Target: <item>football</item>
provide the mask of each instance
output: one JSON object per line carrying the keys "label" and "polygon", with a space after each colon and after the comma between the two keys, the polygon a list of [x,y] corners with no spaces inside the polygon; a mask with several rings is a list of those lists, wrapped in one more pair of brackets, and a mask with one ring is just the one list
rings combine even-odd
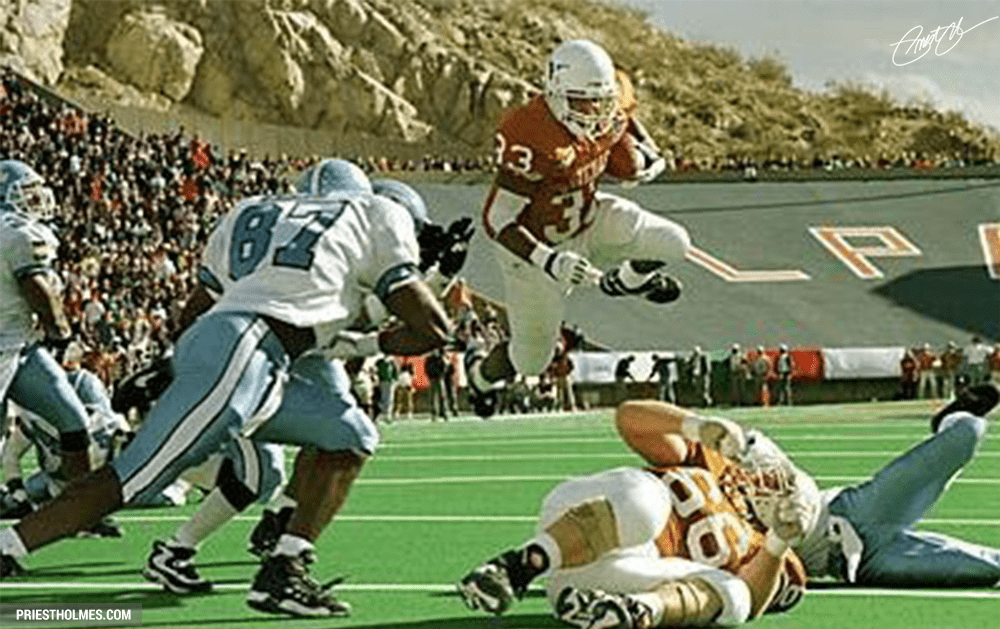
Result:
{"label": "football", "polygon": [[605,172],[618,179],[625,180],[633,180],[645,164],[645,158],[638,148],[636,137],[630,133],[626,133],[620,142],[614,145],[610,151]]}

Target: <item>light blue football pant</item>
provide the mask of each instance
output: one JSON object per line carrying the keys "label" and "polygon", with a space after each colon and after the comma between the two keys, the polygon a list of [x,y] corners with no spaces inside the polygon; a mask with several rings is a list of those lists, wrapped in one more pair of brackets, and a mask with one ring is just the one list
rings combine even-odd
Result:
{"label": "light blue football pant", "polygon": [[[263,443],[239,437],[228,442],[219,454],[220,458],[225,457],[232,461],[235,475],[256,497],[256,501],[266,504],[285,481],[284,458],[284,450],[282,445]],[[47,471],[39,470],[24,480],[24,487],[29,499],[36,504],[46,502],[60,493],[64,481],[56,481]],[[168,506],[174,504],[166,495],[160,493],[146,498],[142,501],[133,501],[130,506],[145,507]],[[218,469],[217,463],[213,468],[214,475],[206,480],[205,489],[212,488]]]}
{"label": "light blue football pant", "polygon": [[87,411],[68,379],[65,371],[43,347],[35,345],[26,350],[15,376],[8,389],[6,396],[21,407],[42,417],[52,425],[62,434],[86,430],[88,416]]}
{"label": "light blue football pant", "polygon": [[[303,356],[293,363],[264,319],[252,313],[218,312],[202,315],[179,339],[173,359],[174,380],[153,407],[131,443],[111,464],[120,479],[124,503],[141,502],[155,496],[187,469],[197,465],[241,434],[261,443],[280,443],[315,447],[327,451],[350,450],[367,455],[373,452],[379,440],[374,424],[356,405],[349,391],[349,382],[341,364],[312,356]],[[249,477],[246,468],[237,472],[244,478]],[[246,464],[246,456],[233,463]]]}
{"label": "light blue football pant", "polygon": [[851,523],[865,545],[857,575],[857,583],[887,587],[991,587],[1000,583],[1000,549],[984,547],[943,535],[913,530],[914,526],[941,496],[949,481],[972,457],[986,429],[986,419],[965,415],[891,462],[866,483],[843,490],[829,505],[830,513],[844,518]]}

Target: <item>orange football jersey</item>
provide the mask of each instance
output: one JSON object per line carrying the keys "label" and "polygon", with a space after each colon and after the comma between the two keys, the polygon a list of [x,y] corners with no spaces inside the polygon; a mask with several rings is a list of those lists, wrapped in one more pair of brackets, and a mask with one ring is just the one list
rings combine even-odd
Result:
{"label": "orange football jersey", "polygon": [[[763,549],[765,527],[753,515],[745,491],[753,482],[742,468],[719,453],[696,442],[688,442],[688,453],[682,465],[647,468],[662,480],[673,497],[668,523],[655,542],[662,557],[682,557],[735,573]],[[787,611],[801,600],[806,585],[804,565],[794,553],[788,553],[784,559],[778,586],[767,610],[771,612]]]}
{"label": "orange football jersey", "polygon": [[[526,105],[512,109],[501,120],[496,136],[497,181],[500,187],[528,199],[516,220],[542,242],[553,245],[577,235],[592,223],[591,206],[599,177],[606,171],[610,151],[622,141],[628,127],[629,117],[635,108],[635,96],[628,79],[619,73],[620,92],[617,112],[605,133],[594,140],[574,136],[550,112],[543,95],[536,96]],[[493,200],[492,196],[484,209],[484,222],[488,235],[495,236],[489,214]]]}
{"label": "orange football jersey", "polygon": [[663,481],[673,498],[671,510],[667,525],[656,542],[662,556],[680,556],[734,572],[747,561],[763,544],[766,528],[753,514],[750,503],[745,492],[754,482],[739,465],[700,443],[688,441],[688,453],[682,465],[648,468]]}

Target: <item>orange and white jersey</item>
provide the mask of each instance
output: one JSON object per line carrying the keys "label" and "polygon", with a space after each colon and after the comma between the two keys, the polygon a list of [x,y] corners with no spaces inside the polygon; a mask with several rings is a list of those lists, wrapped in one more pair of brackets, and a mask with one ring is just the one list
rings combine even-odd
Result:
{"label": "orange and white jersey", "polygon": [[617,112],[605,133],[594,140],[574,135],[551,114],[543,95],[538,95],[525,105],[510,110],[501,120],[495,138],[495,149],[498,168],[496,184],[486,199],[483,215],[484,227],[489,237],[493,237],[512,220],[524,226],[543,243],[555,245],[579,234],[593,223],[591,212],[598,179],[607,170],[609,155],[616,146],[623,142],[635,104],[634,92],[624,74],[619,73],[620,94]]}
{"label": "orange and white jersey", "polygon": [[650,468],[651,472],[661,478],[671,495],[671,510],[665,527],[655,541],[662,556],[682,557],[715,567],[735,572],[754,555],[763,544],[763,526],[752,524],[750,506],[741,489],[752,482],[737,464],[699,443],[688,442],[688,455],[683,465]]}

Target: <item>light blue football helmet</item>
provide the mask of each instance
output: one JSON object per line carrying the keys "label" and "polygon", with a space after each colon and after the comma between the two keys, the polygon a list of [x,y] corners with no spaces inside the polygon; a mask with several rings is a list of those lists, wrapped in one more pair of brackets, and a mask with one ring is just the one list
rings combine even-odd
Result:
{"label": "light blue football helmet", "polygon": [[1,160],[0,165],[0,211],[5,211],[13,210],[25,213],[39,219],[48,219],[54,216],[56,208],[55,200],[52,191],[46,184],[45,180],[33,169],[22,161],[16,160]]}
{"label": "light blue football helmet", "polygon": [[325,159],[306,170],[301,174],[295,185],[296,192],[301,195],[324,197],[337,192],[369,193],[373,192],[371,183],[363,171],[356,165],[348,161],[340,159]]}
{"label": "light blue football helmet", "polygon": [[419,193],[410,186],[397,180],[385,179],[379,179],[371,182],[372,189],[376,195],[385,197],[404,207],[410,214],[414,221],[415,233],[419,236],[431,222],[426,205]]}

